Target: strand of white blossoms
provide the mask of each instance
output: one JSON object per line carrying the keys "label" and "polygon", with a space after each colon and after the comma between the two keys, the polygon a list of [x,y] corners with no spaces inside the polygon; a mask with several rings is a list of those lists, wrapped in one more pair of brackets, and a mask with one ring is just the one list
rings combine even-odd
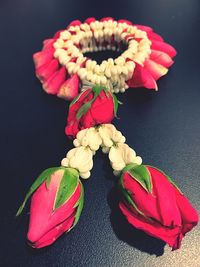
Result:
{"label": "strand of white blossoms", "polygon": [[114,125],[110,124],[102,124],[102,125],[82,130],[77,134],[76,138],[73,142],[75,148],[71,149],[67,154],[65,158],[61,161],[61,165],[65,167],[70,167],[74,168],[78,170],[82,178],[86,179],[90,177],[90,171],[93,166],[93,156],[100,147],[102,147],[102,151],[109,154],[109,158],[112,166],[114,175],[118,175],[127,164],[134,163],[139,165],[142,164],[142,158],[136,155],[135,151],[126,144],[125,143],[125,137],[116,129]]}
{"label": "strand of white blossoms", "polygon": [[[96,21],[89,24],[85,23],[81,24],[78,26],[70,26],[68,29],[61,32],[59,37],[54,44],[55,52],[54,57],[58,59],[61,65],[65,66],[69,74],[77,74],[83,83],[85,80],[94,84],[106,86],[110,91],[116,93],[123,92],[128,88],[126,81],[132,77],[135,66],[135,62],[143,66],[144,61],[148,58],[151,52],[150,45],[151,47],[151,42],[148,38],[146,32],[138,29],[136,26],[130,25],[124,22],[120,22],[109,20],[104,22]],[[117,58],[113,60],[112,58],[103,61],[99,66],[95,60],[89,59],[82,54],[89,52],[105,50],[120,50],[120,44],[126,45],[127,49]]]}

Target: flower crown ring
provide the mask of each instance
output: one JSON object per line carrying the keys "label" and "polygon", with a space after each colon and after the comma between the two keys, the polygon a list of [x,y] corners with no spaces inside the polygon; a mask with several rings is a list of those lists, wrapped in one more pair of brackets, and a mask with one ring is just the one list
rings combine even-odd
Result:
{"label": "flower crown ring", "polygon": [[[117,93],[123,93],[130,88],[141,87],[157,90],[157,80],[168,72],[168,68],[173,64],[173,58],[176,54],[176,50],[164,41],[162,37],[154,32],[150,27],[134,24],[127,20],[120,20],[116,21],[109,16],[98,21],[94,18],[87,18],[83,24],[77,20],[70,23],[66,29],[58,31],[53,38],[44,40],[42,50],[33,55],[37,77],[41,81],[43,89],[48,93],[71,101],[65,131],[66,135],[73,138],[74,148],[67,152],[66,156],[61,160],[61,166],[47,169],[41,173],[30,188],[16,215],[20,215],[28,199],[32,195],[28,236],[29,244],[35,248],[45,247],[55,242],[55,240],[65,232],[69,232],[78,223],[84,204],[84,189],[80,178],[85,179],[90,177],[93,164],[93,157],[99,148],[108,155],[114,174],[119,177],[119,186],[120,198],[119,207],[130,224],[152,236],[163,240],[171,246],[173,250],[180,247],[182,238],[198,223],[198,216],[196,211],[170,177],[162,171],[154,167],[142,163],[142,158],[136,155],[135,151],[127,145],[125,137],[111,123],[117,112],[118,106]],[[100,64],[84,55],[88,52],[104,51],[102,50],[111,50],[121,52],[120,56],[115,59],[109,58]]]}

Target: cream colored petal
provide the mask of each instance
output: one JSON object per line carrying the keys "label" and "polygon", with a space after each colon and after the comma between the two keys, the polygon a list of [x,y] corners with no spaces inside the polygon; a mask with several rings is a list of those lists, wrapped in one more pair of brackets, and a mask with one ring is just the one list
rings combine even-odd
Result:
{"label": "cream colored petal", "polygon": [[88,146],[89,142],[88,137],[87,139],[87,135],[86,135],[82,138],[81,143],[81,145],[85,147]]}
{"label": "cream colored petal", "polygon": [[69,150],[66,156],[68,159],[72,158],[76,152],[78,148],[72,148],[74,149]]}
{"label": "cream colored petal", "polygon": [[80,143],[82,139],[86,134],[88,130],[89,129],[86,129],[79,131],[76,137],[79,141]]}
{"label": "cream colored petal", "polygon": [[121,143],[123,144],[118,144],[118,147],[120,147],[122,152],[122,157],[125,163],[128,164],[134,161],[136,156],[136,155],[135,151],[126,144],[125,144]]}
{"label": "cream colored petal", "polygon": [[142,163],[142,158],[139,156],[138,155],[135,159],[134,163],[137,163],[135,164],[141,165]]}
{"label": "cream colored petal", "polygon": [[88,172],[81,172],[80,175],[83,179],[88,179],[89,178],[91,174],[89,170]]}
{"label": "cream colored petal", "polygon": [[114,163],[112,164],[112,168],[116,171],[120,171],[127,165],[123,162],[117,162],[119,163]]}
{"label": "cream colored petal", "polygon": [[73,144],[76,148],[77,147],[80,146],[80,143],[78,139],[74,139]]}
{"label": "cream colored petal", "polygon": [[91,150],[96,151],[98,150],[100,146],[99,145],[94,143],[95,144],[91,143],[90,142],[90,146],[89,144]]}
{"label": "cream colored petal", "polygon": [[69,166],[70,166],[77,169],[81,172],[85,172],[89,171],[92,167],[93,166],[93,162],[92,159],[93,155],[92,151],[88,148],[82,147],[78,147],[76,151],[76,152],[73,157],[69,159]]}
{"label": "cream colored petal", "polygon": [[99,133],[102,139],[102,142],[104,146],[111,147],[113,144],[112,140],[113,132],[117,129],[111,124],[103,124],[99,129]]}
{"label": "cream colored petal", "polygon": [[67,158],[63,158],[61,162],[61,166],[68,167],[69,161]]}
{"label": "cream colored petal", "polygon": [[102,140],[99,134],[98,130],[97,130],[94,128],[90,128],[87,133],[87,135],[88,143],[91,149],[94,150],[98,150],[100,145],[101,145],[102,141]]}
{"label": "cream colored petal", "polygon": [[76,168],[81,172],[86,172],[90,171],[93,167],[93,161],[92,160],[86,164],[78,165],[80,166]]}
{"label": "cream colored petal", "polygon": [[121,148],[119,147],[111,147],[110,151],[109,152],[109,158],[111,162],[115,163],[119,163],[124,162]]}

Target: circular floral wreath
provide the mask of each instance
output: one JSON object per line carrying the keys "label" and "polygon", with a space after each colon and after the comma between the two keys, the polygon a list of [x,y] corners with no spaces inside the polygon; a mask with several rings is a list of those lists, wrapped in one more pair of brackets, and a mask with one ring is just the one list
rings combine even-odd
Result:
{"label": "circular floral wreath", "polygon": [[[37,76],[46,92],[68,100],[73,100],[70,105],[65,133],[74,138],[74,146],[61,161],[61,166],[47,169],[37,178],[29,190],[24,201],[18,210],[17,215],[21,213],[28,199],[32,194],[28,240],[32,247],[39,248],[52,244],[60,235],[71,230],[78,223],[84,202],[84,192],[82,183],[79,177],[86,179],[90,177],[93,164],[93,157],[100,146],[103,152],[108,154],[114,175],[119,176],[119,190],[121,198],[119,206],[129,223],[135,227],[144,231],[148,234],[163,240],[174,249],[180,248],[182,237],[198,223],[198,213],[168,175],[154,167],[142,164],[142,159],[125,143],[126,138],[110,123],[116,114],[119,102],[115,94],[125,92],[128,88],[141,87],[157,90],[157,80],[168,72],[168,68],[174,63],[172,59],[176,54],[176,50],[170,45],[164,42],[163,38],[154,32],[150,27],[134,24],[127,20],[120,20],[116,21],[110,17],[98,21],[94,18],[87,18],[83,24],[77,20],[69,24],[67,28],[56,33],[53,38],[44,41],[42,50],[33,55]],[[94,60],[90,59],[83,54],[94,51],[111,50],[121,51],[121,55],[115,59],[104,60],[100,65]]]}

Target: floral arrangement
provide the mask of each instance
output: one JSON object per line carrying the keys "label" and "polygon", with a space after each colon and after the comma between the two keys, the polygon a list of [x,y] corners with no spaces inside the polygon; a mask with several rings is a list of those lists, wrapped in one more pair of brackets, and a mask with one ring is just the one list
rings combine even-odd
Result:
{"label": "floral arrangement", "polygon": [[[154,32],[150,27],[134,24],[127,20],[120,20],[116,21],[109,17],[99,21],[94,18],[87,18],[83,24],[77,20],[69,24],[67,28],[56,33],[53,38],[44,41],[42,50],[33,55],[37,76],[46,92],[71,101],[65,131],[66,135],[73,138],[74,148],[67,152],[66,156],[61,160],[61,166],[47,169],[41,173],[30,188],[22,204],[17,212],[17,216],[21,214],[28,199],[32,194],[30,213],[30,220],[27,238],[30,245],[35,248],[45,247],[55,242],[58,237],[74,228],[80,217],[84,203],[84,191],[81,179],[86,179],[90,177],[93,164],[93,157],[100,148],[108,155],[114,175],[118,176],[119,192],[121,197],[119,208],[132,226],[144,231],[148,234],[165,241],[173,250],[178,249],[185,234],[193,228],[198,222],[198,214],[187,199],[169,176],[162,171],[149,165],[142,164],[142,158],[136,155],[136,152],[125,143],[126,139],[111,123],[117,113],[118,105],[116,94],[125,92],[128,88],[141,87],[158,90],[156,81],[168,72],[168,68],[173,64],[173,58],[176,54],[176,50],[170,45],[164,42],[163,38]],[[96,61],[86,58],[83,53],[104,50],[112,50],[123,51],[119,58],[104,60],[99,66]]]}

